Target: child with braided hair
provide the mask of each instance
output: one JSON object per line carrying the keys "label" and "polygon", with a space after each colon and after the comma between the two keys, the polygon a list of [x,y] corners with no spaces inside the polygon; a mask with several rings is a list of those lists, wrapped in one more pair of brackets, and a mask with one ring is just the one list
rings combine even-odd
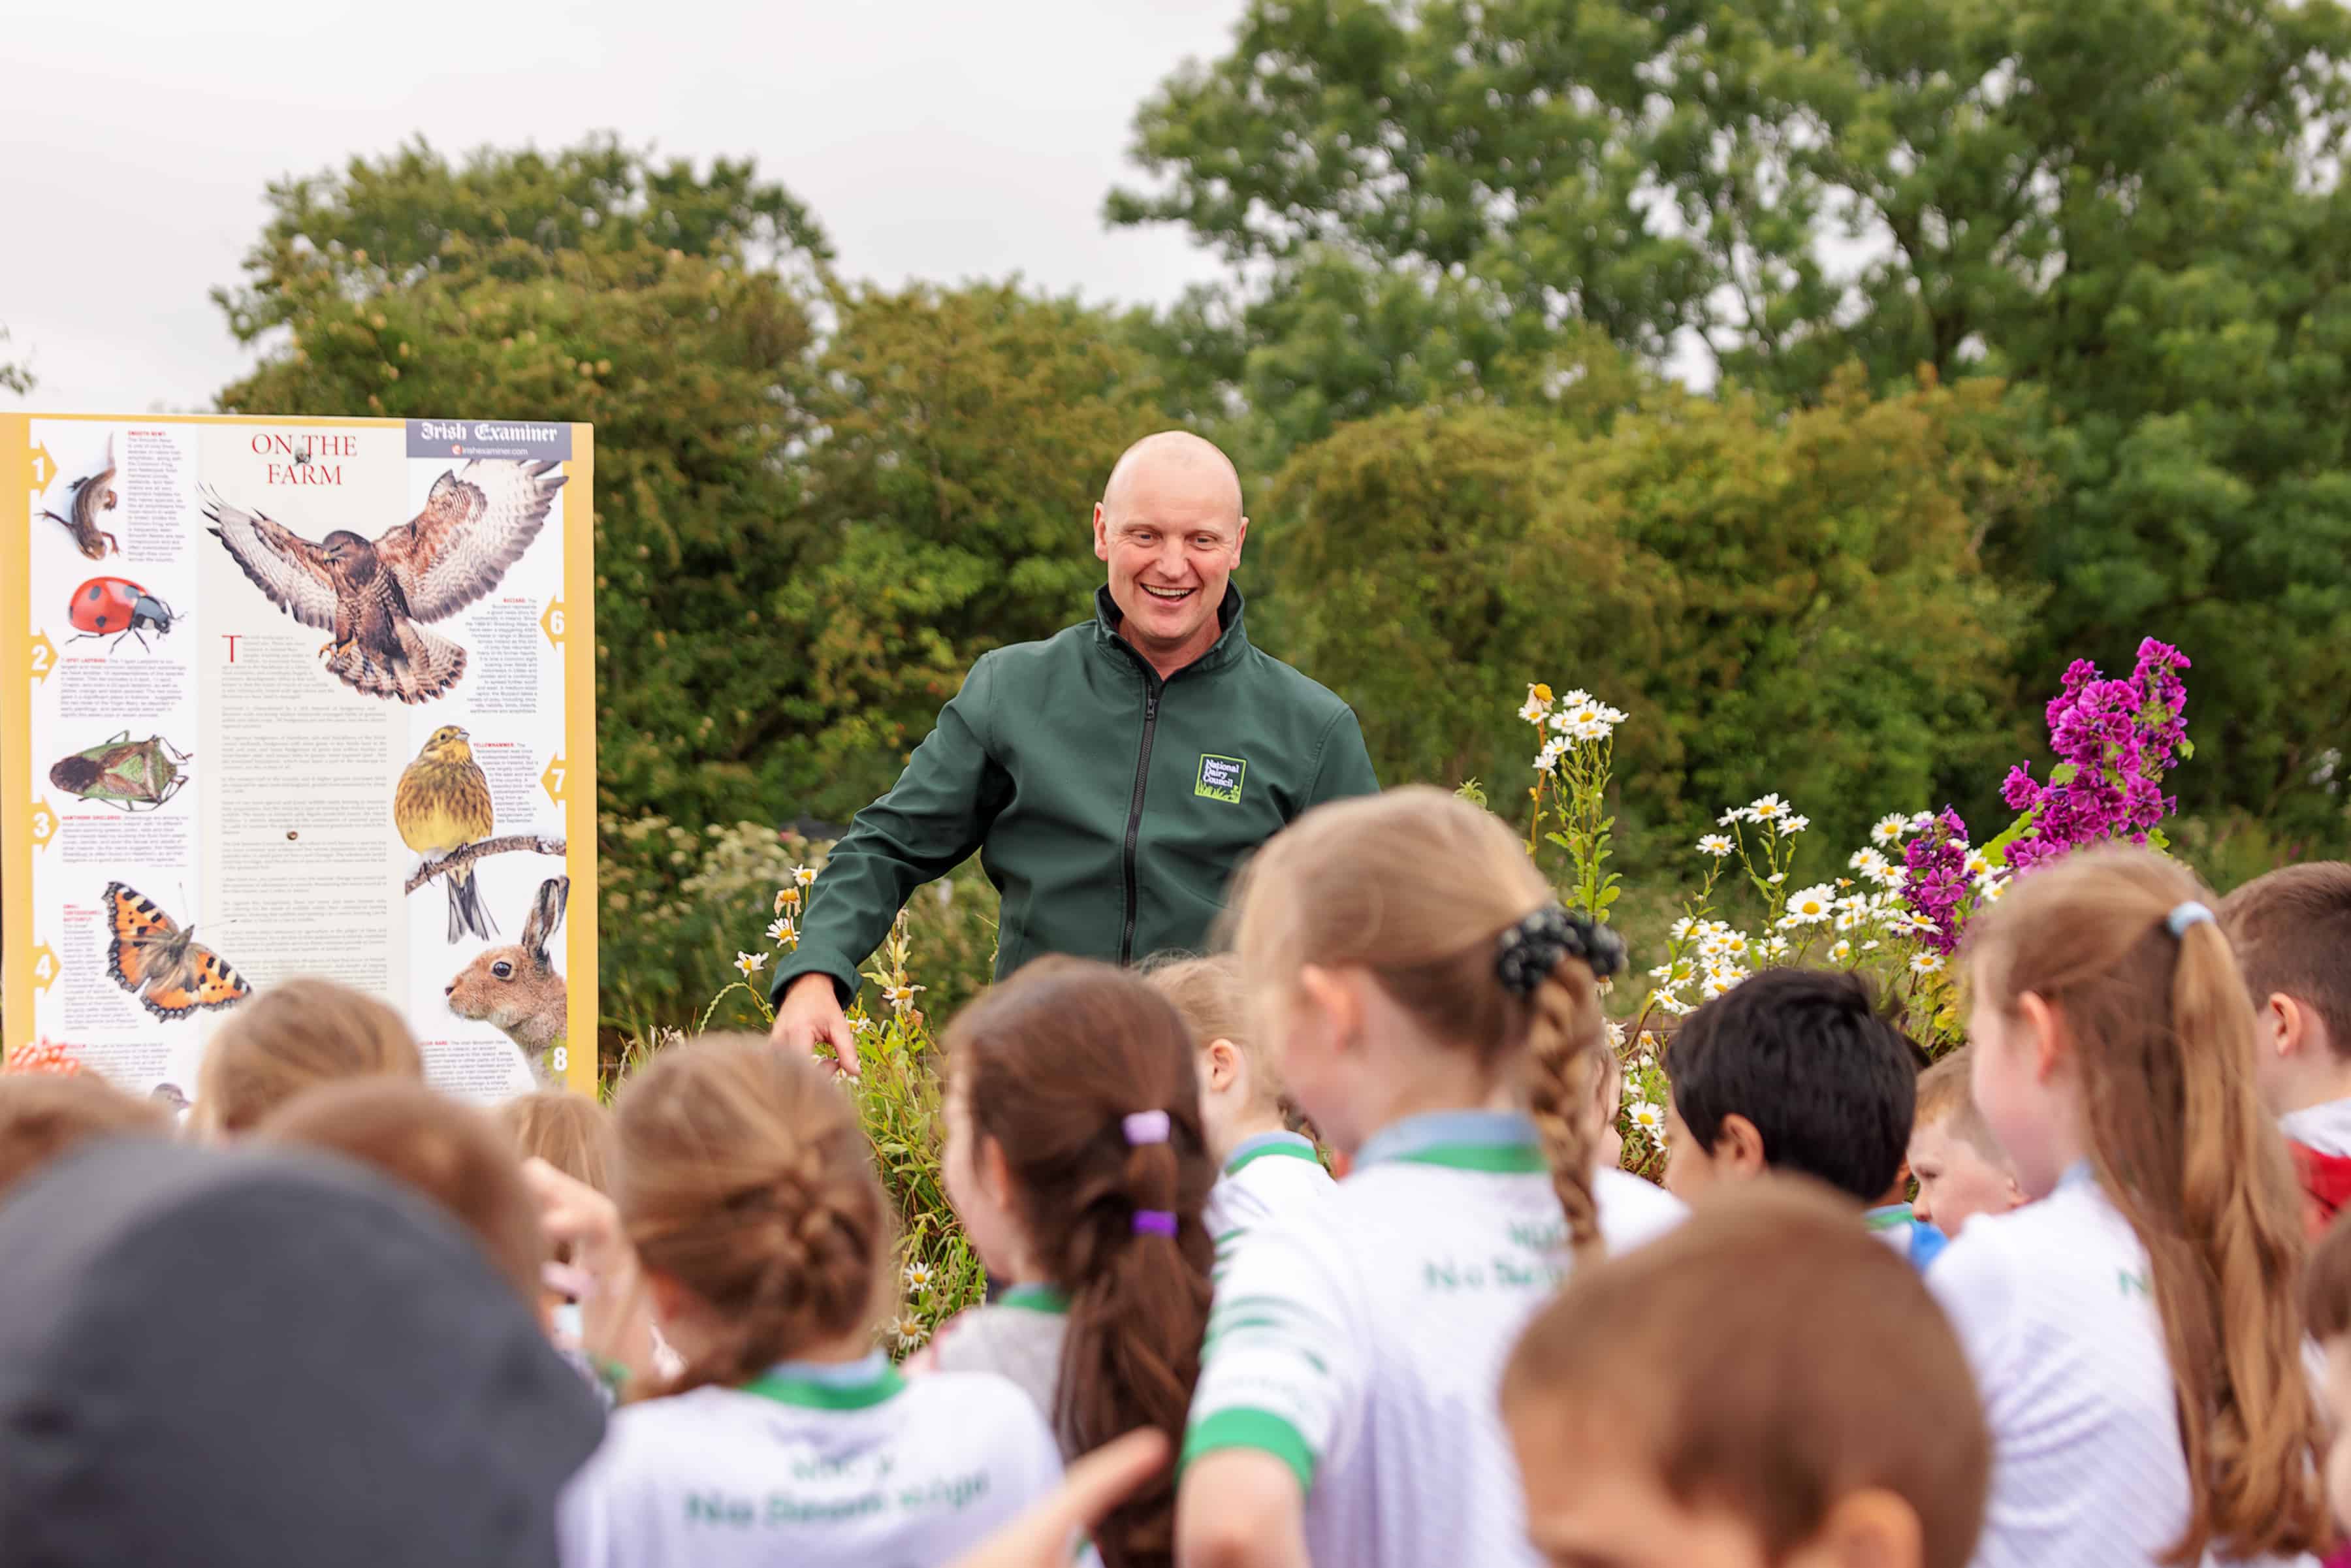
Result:
{"label": "child with braided hair", "polygon": [[[946,1324],[921,1362],[928,1368],[1002,1372],[1028,1389],[1071,1459],[1141,1427],[1180,1438],[1194,1385],[1210,1298],[1211,1243],[1201,1215],[1216,1175],[1202,1120],[1190,1031],[1173,1005],[1143,978],[1102,964],[1051,956],[1034,962],[958,1015],[946,1033],[945,1180],[967,1235],[992,1275],[1009,1284],[1000,1299]],[[1104,1568],[1155,1568],[1173,1563],[1173,1478],[1156,1477],[1109,1515],[1092,1540]]]}
{"label": "child with braided hair", "polygon": [[567,1490],[558,1520],[564,1568],[651,1568],[681,1562],[709,1568],[940,1564],[1054,1490],[1061,1466],[1050,1431],[1019,1389],[1000,1376],[963,1373],[905,1382],[876,1347],[876,1325],[893,1296],[892,1217],[853,1107],[816,1064],[748,1035],[720,1035],[669,1049],[633,1076],[616,1105],[616,1202],[628,1260],[600,1271],[598,1288],[629,1291],[642,1279],[662,1332],[684,1358],[684,1368],[617,1412],[604,1444]]}
{"label": "child with braided hair", "polygon": [[1597,1074],[1607,1056],[1596,982],[1622,967],[1623,947],[1607,929],[1561,909],[1515,837],[1491,815],[1441,791],[1416,787],[1315,808],[1260,850],[1238,887],[1235,939],[1253,1021],[1296,1105],[1352,1166],[1320,1214],[1254,1230],[1221,1272],[1181,1461],[1177,1541],[1186,1568],[1330,1563],[1377,1568],[1446,1563],[1531,1564],[1515,1469],[1498,1412],[1497,1380],[1514,1337],[1576,1261],[1644,1241],[1680,1218],[1677,1205],[1635,1211],[1610,1186],[1595,1189]]}

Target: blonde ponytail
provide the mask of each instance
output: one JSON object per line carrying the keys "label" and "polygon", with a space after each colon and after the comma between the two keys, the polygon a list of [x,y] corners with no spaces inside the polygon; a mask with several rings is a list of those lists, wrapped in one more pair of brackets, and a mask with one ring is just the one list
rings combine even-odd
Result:
{"label": "blonde ponytail", "polygon": [[2085,849],[2023,879],[1971,929],[1968,956],[1980,1006],[2015,1018],[2022,996],[2035,995],[2063,1019],[2077,1077],[2093,1173],[2146,1249],[2175,1390],[2178,1423],[2191,1492],[2190,1520],[2168,1560],[2192,1563],[2208,1552],[2243,1559],[2324,1551],[2332,1537],[2323,1488],[2323,1430],[2301,1359],[2304,1332],[2298,1286],[2304,1247],[2298,1191],[2284,1145],[2254,1092],[2254,1012],[2234,957],[2189,873],[2147,850]]}
{"label": "blonde ponytail", "polygon": [[1594,1095],[1605,1036],[1593,973],[1583,961],[1563,957],[1531,997],[1533,1014],[1528,1031],[1530,1113],[1542,1139],[1552,1183],[1566,1218],[1571,1246],[1579,1258],[1593,1255],[1601,1241],[1592,1171],[1594,1152],[1583,1109]]}

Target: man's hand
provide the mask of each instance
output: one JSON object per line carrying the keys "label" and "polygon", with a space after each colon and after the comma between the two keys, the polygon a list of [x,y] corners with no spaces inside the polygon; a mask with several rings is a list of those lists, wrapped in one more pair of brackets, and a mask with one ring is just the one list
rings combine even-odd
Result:
{"label": "man's hand", "polygon": [[1165,1436],[1147,1427],[1129,1433],[1081,1458],[1067,1472],[1061,1488],[1051,1497],[1037,1504],[955,1564],[952,1568],[1068,1568],[1073,1536],[1096,1528],[1102,1517],[1166,1464],[1169,1448]]}
{"label": "man's hand", "polygon": [[831,1044],[835,1069],[854,1079],[861,1074],[854,1031],[839,1003],[833,979],[828,975],[813,973],[799,977],[787,988],[771,1028],[770,1040],[781,1048],[797,1052],[812,1052],[819,1040]]}

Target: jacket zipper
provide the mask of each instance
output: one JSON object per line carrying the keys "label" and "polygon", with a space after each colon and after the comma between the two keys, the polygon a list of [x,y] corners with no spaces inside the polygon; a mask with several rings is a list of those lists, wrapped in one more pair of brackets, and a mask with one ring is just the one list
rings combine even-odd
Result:
{"label": "jacket zipper", "polygon": [[1123,861],[1125,903],[1123,929],[1120,949],[1120,966],[1130,964],[1138,911],[1138,878],[1137,859],[1140,825],[1155,731],[1156,718],[1165,685],[1146,667],[1146,707],[1124,840]]}

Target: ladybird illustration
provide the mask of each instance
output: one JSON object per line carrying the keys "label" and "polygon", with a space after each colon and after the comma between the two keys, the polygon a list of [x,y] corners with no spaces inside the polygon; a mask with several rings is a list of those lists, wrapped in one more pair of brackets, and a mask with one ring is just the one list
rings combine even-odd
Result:
{"label": "ladybird illustration", "polygon": [[111,576],[89,579],[74,591],[69,608],[69,619],[79,633],[73,641],[112,635],[118,644],[122,634],[138,636],[143,649],[147,644],[141,632],[151,630],[160,636],[170,632],[177,612],[133,580]]}

